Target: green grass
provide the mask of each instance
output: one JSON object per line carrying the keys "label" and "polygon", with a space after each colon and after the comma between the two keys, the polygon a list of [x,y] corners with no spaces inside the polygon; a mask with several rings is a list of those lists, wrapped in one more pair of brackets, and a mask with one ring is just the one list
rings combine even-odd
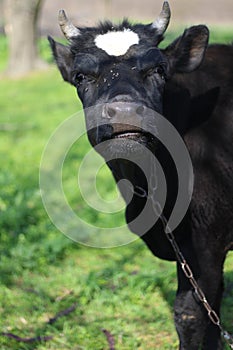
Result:
{"label": "green grass", "polygon": [[[1,96],[0,103],[0,162],[1,166],[0,179],[0,312],[0,332],[11,333],[27,338],[39,336],[52,336],[51,341],[28,344],[0,336],[0,350],[50,350],[83,349],[88,350],[109,349],[108,341],[102,329],[109,331],[114,338],[116,349],[124,350],[139,349],[177,349],[178,341],[173,322],[173,306],[176,288],[176,264],[162,261],[153,257],[141,241],[137,241],[129,245],[111,249],[93,249],[74,243],[59,232],[49,219],[42,204],[39,188],[39,169],[42,152],[51,134],[61,122],[81,109],[81,105],[77,98],[73,88],[63,83],[56,69],[52,66],[48,71],[34,73],[22,79],[10,80],[5,78],[0,81]],[[95,225],[124,223],[123,213],[107,218],[85,206],[77,189],[76,180],[77,167],[90,147],[85,137],[72,147],[65,162],[63,175],[64,187],[70,203],[85,219]],[[229,254],[225,267],[226,289],[222,311],[224,327],[233,332],[232,314],[233,310],[233,277],[232,273],[233,255]],[[111,199],[115,196],[115,186],[111,176],[106,168],[100,171],[98,185],[99,191],[104,195],[106,186]],[[6,40],[0,37],[0,70],[4,69],[7,59]],[[75,310],[59,318],[52,325],[47,322],[60,312],[75,305]],[[230,41],[230,31],[223,31],[219,36],[219,30],[212,36],[226,42]],[[40,46],[44,59],[51,60],[46,41],[41,41]]]}

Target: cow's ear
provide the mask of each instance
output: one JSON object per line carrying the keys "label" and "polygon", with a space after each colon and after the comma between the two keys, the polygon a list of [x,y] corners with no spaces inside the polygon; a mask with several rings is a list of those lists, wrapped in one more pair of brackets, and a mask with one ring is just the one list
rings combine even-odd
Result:
{"label": "cow's ear", "polygon": [[205,51],[207,47],[208,43],[209,35],[209,31],[207,27],[203,25],[198,25],[185,30],[182,36],[177,39],[171,44],[162,52],[168,57],[169,65],[171,70],[171,74],[175,72],[190,72],[196,69],[201,63],[204,57]]}
{"label": "cow's ear", "polygon": [[72,54],[69,47],[56,42],[49,36],[48,38],[53,54],[54,57],[58,67],[64,80],[72,84],[71,73],[73,65],[73,59]]}

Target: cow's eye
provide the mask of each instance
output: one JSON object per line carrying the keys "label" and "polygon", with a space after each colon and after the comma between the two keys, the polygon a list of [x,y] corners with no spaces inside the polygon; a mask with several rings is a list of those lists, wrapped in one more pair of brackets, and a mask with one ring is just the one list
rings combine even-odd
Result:
{"label": "cow's eye", "polygon": [[83,84],[84,83],[94,83],[96,79],[94,76],[90,75],[86,75],[82,73],[76,73],[74,76],[74,81],[77,86],[79,86]]}
{"label": "cow's eye", "polygon": [[75,73],[73,77],[73,79],[75,83],[75,84],[79,85],[82,84],[82,83],[85,79],[85,75],[82,73]]}
{"label": "cow's eye", "polygon": [[165,67],[163,65],[159,65],[158,68],[157,66],[155,72],[158,73],[164,80],[165,74]]}
{"label": "cow's eye", "polygon": [[153,76],[151,75],[157,74],[163,79],[165,79],[166,73],[166,71],[164,65],[160,64],[162,65],[159,65],[148,70],[146,75],[149,76]]}

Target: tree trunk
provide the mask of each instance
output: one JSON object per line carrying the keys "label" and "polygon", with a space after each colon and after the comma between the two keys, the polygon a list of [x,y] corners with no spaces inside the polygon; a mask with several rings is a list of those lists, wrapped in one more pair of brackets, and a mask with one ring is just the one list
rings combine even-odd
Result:
{"label": "tree trunk", "polygon": [[33,70],[42,68],[46,66],[46,63],[39,58],[37,46],[37,26],[38,18],[43,0],[4,0],[5,24],[5,31],[8,38],[9,46],[9,58],[7,72],[6,72],[9,76],[14,77],[21,76]]}

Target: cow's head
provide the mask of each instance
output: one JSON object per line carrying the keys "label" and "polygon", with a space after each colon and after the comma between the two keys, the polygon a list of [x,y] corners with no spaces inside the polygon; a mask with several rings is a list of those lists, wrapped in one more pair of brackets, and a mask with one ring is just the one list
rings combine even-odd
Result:
{"label": "cow's head", "polygon": [[[184,31],[183,35],[177,39],[165,49],[159,49],[158,45],[162,40],[170,19],[170,9],[168,3],[164,2],[162,11],[159,16],[153,23],[148,25],[136,24],[132,25],[125,19],[119,26],[106,21],[97,27],[85,28],[77,28],[69,21],[62,9],[59,14],[59,24],[65,36],[69,42],[69,46],[65,46],[49,38],[53,53],[60,71],[64,79],[76,87],[86,113],[86,120],[90,142],[94,146],[106,140],[112,139],[112,153],[117,147],[118,155],[131,150],[127,145],[128,140],[134,140],[139,143],[149,145],[151,141],[151,135],[143,130],[143,126],[147,121],[148,109],[163,114],[163,93],[166,82],[176,73],[190,72],[196,69],[202,61],[208,41],[208,29],[202,25],[192,27]],[[114,141],[121,139],[121,143],[114,147]]]}

